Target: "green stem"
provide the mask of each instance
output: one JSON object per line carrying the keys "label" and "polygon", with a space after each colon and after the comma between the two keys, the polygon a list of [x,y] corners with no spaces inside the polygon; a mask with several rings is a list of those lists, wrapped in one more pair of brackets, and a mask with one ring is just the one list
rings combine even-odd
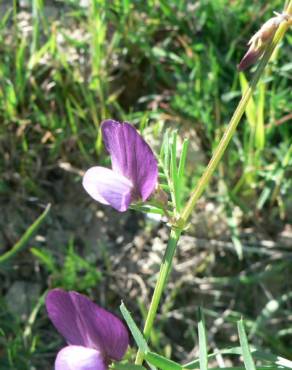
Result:
{"label": "green stem", "polygon": [[[244,94],[228,125],[224,134],[208,165],[185,207],[177,224],[177,228],[172,228],[170,236],[163,260],[161,265],[158,279],[155,287],[150,306],[146,319],[143,333],[147,341],[150,335],[161,297],[171,269],[173,259],[180,236],[197,201],[202,194],[209,182],[231,139],[244,112],[247,104],[275,48],[282,38],[289,27],[289,22],[284,22],[279,28],[272,42],[267,48],[261,61],[256,71],[253,79],[249,87]],[[143,361],[143,354],[140,349],[137,354],[135,364],[141,365]],[[292,0],[291,0],[286,8],[287,13],[292,13]]]}
{"label": "green stem", "polygon": [[[153,324],[157,311],[160,300],[168,277],[172,266],[172,262],[176,249],[177,244],[181,234],[182,230],[176,229],[171,229],[170,237],[160,269],[159,276],[155,287],[150,306],[147,316],[143,332],[145,339],[148,340],[150,336]],[[143,360],[143,353],[139,350],[137,354],[135,364],[142,364]]]}
{"label": "green stem", "polygon": [[[279,28],[273,40],[267,48],[261,60],[249,87],[247,89],[242,97],[226,129],[224,134],[209,163],[191,195],[189,200],[186,205],[181,214],[180,220],[178,222],[179,226],[183,228],[186,224],[198,200],[206,188],[224,153],[237,127],[241,118],[245,111],[248,102],[251,97],[264,70],[275,48],[283,37],[289,26],[288,22],[283,22]],[[288,12],[292,12],[292,2],[291,0],[286,10]]]}

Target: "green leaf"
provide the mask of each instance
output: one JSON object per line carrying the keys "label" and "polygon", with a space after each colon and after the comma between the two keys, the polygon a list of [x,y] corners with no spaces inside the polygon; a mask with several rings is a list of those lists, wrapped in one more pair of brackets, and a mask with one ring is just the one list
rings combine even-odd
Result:
{"label": "green leaf", "polygon": [[199,315],[198,329],[199,345],[199,356],[200,370],[208,370],[208,357],[207,342],[207,338],[206,333],[204,316],[203,311],[200,307],[198,311]]}
{"label": "green leaf", "polygon": [[150,350],[149,349],[149,348],[146,341],[143,336],[143,335],[137,326],[132,317],[130,313],[127,309],[123,302],[122,302],[120,306],[120,310],[131,332],[136,343],[140,350],[144,353]]}
{"label": "green leaf", "polygon": [[[246,106],[245,111],[247,119],[248,122],[251,129],[254,129],[256,126],[256,105],[254,100],[252,96]],[[244,94],[248,87],[248,82],[244,74],[240,72],[239,77],[242,93]]]}
{"label": "green leaf", "polygon": [[[255,370],[279,370],[283,369],[282,367],[268,366],[260,366],[255,368],[257,369]],[[244,368],[240,367],[225,367],[224,370],[244,370]],[[212,368],[212,370],[221,370],[222,368],[223,367],[218,368],[217,366],[216,368]]]}
{"label": "green leaf", "polygon": [[185,139],[183,143],[182,148],[179,164],[178,172],[178,176],[181,182],[184,176],[184,172],[185,168],[187,154],[189,143],[189,139]]}
{"label": "green leaf", "polygon": [[265,85],[262,81],[259,86],[259,96],[257,100],[257,117],[255,135],[255,145],[256,149],[261,150],[264,148],[265,144],[265,137],[264,116],[265,96]]}
{"label": "green leaf", "polygon": [[182,365],[178,364],[177,363],[162,356],[158,354],[151,352],[146,352],[144,356],[145,359],[151,364],[157,367],[158,368],[165,370],[181,370],[183,369]]}
{"label": "green leaf", "polygon": [[173,131],[171,137],[171,176],[173,183],[175,193],[177,189],[178,176],[177,159],[176,161],[177,153],[177,131]]}
{"label": "green leaf", "polygon": [[32,247],[31,249],[30,247],[30,252],[46,267],[49,272],[53,272],[57,270],[57,268],[55,264],[54,258],[50,251],[42,250],[38,248]]}
{"label": "green leaf", "polygon": [[0,264],[5,262],[16,255],[18,253],[25,248],[28,243],[33,236],[42,224],[46,218],[49,212],[50,208],[50,203],[43,212],[36,220],[25,232],[17,243],[8,251],[2,255],[0,257]]}
{"label": "green leaf", "polygon": [[110,368],[110,369],[121,370],[146,370],[146,368],[141,365],[130,364],[126,364],[114,363]]}
{"label": "green leaf", "polygon": [[169,131],[167,130],[164,135],[163,142],[160,155],[161,156],[161,160],[163,164],[164,170],[167,169],[167,170],[169,169],[170,161],[169,143]]}
{"label": "green leaf", "polygon": [[185,171],[186,162],[188,147],[189,143],[189,139],[185,139],[182,146],[181,156],[180,157],[178,169],[178,183],[177,185],[178,191],[177,198],[178,196],[177,202],[177,206],[179,212],[181,209],[182,204],[181,203],[183,191]]}
{"label": "green leaf", "polygon": [[[266,361],[270,362],[269,366],[273,365],[273,369],[277,369],[279,367],[284,367],[290,369],[292,369],[292,363],[291,361],[276,355],[270,353],[266,353],[261,351],[254,348],[253,349],[252,347],[251,352],[254,358],[264,361]],[[226,348],[215,352],[208,355],[208,358],[214,358],[217,354],[224,355],[237,355],[241,356],[242,354],[242,348],[240,347],[234,347],[230,348]],[[197,369],[199,364],[199,359],[198,359],[185,364],[184,367],[186,369]]]}
{"label": "green leaf", "polygon": [[242,354],[246,370],[256,370],[256,368],[253,359],[251,355],[251,352],[249,347],[247,338],[244,327],[243,321],[242,319],[237,323],[238,327],[238,330],[240,342],[242,350]]}

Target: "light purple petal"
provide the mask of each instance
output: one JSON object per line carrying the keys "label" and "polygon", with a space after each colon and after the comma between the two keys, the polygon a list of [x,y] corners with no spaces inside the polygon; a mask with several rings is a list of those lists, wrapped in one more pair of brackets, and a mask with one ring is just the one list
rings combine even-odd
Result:
{"label": "light purple petal", "polygon": [[94,349],[84,347],[80,346],[67,346],[60,351],[57,356],[55,363],[55,370],[106,370],[107,368],[102,357],[100,353]]}
{"label": "light purple petal", "polygon": [[79,345],[95,349],[102,353],[107,360],[121,360],[127,349],[129,341],[128,331],[120,319],[114,315],[96,305],[85,296],[73,291],[67,292],[60,289],[54,289],[48,293],[46,300],[46,305],[49,316],[51,320],[57,329],[65,338],[69,344]]}
{"label": "light purple petal", "polygon": [[130,179],[134,186],[134,201],[141,197],[143,201],[147,200],[148,198],[154,190],[157,182],[158,172],[157,161],[151,149],[134,127],[127,123],[122,123],[112,120],[107,120],[102,123],[102,130],[104,142],[107,149],[111,156],[113,170]]}
{"label": "light purple petal", "polygon": [[87,170],[83,178],[83,185],[85,189],[89,194],[93,198],[97,201],[103,204],[110,205],[115,209],[121,212],[123,212],[127,210],[131,201],[133,186],[130,180],[122,175],[107,168],[101,167],[93,167]]}

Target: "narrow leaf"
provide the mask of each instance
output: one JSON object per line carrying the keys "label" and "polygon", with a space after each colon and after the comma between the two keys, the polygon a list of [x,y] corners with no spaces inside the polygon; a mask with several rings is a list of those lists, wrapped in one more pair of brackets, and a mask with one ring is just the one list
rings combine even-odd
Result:
{"label": "narrow leaf", "polygon": [[145,356],[144,356],[147,361],[151,364],[155,366],[160,369],[167,370],[182,370],[183,368],[181,365],[158,354],[151,352],[146,352]]}
{"label": "narrow leaf", "polygon": [[207,338],[206,333],[204,316],[202,308],[199,308],[198,312],[199,316],[198,328],[199,346],[199,356],[200,370],[207,370],[208,368],[208,359],[207,342]]}
{"label": "narrow leaf", "polygon": [[33,236],[42,224],[46,218],[49,212],[50,208],[50,203],[43,212],[35,221],[25,232],[17,243],[8,251],[2,255],[0,257],[0,264],[5,262],[16,255],[18,253],[25,248],[29,241]]}
{"label": "narrow leaf", "polygon": [[149,351],[148,345],[141,332],[134,321],[130,313],[127,309],[123,302],[122,302],[120,306],[120,310],[128,326],[139,349],[144,353],[148,351]]}
{"label": "narrow leaf", "polygon": [[[251,129],[254,129],[256,126],[256,106],[253,98],[251,97],[249,101],[246,106],[245,112],[246,114],[247,120]],[[246,90],[247,90],[248,86],[248,82],[244,74],[240,72],[239,77],[242,93],[243,95]]]}
{"label": "narrow leaf", "polygon": [[178,177],[177,159],[176,161],[177,154],[177,131],[173,131],[171,138],[171,177],[173,181],[174,186],[175,190],[176,188]]}
{"label": "narrow leaf", "polygon": [[114,366],[109,367],[111,368],[109,369],[122,370],[146,370],[146,368],[140,365],[128,364],[124,364],[116,363],[112,365]]}
{"label": "narrow leaf", "polygon": [[186,162],[187,154],[189,143],[189,139],[185,139],[183,143],[180,160],[179,162],[178,175],[180,181],[183,179],[184,175],[185,166]]}
{"label": "narrow leaf", "polygon": [[265,85],[262,81],[259,87],[259,96],[257,102],[257,118],[255,136],[255,145],[256,149],[261,150],[264,148],[265,144],[265,134],[264,119],[264,115],[265,95]]}
{"label": "narrow leaf", "polygon": [[246,370],[256,370],[256,368],[253,359],[251,355],[251,352],[249,347],[247,338],[244,327],[243,321],[242,319],[237,323],[238,327],[238,330],[241,348],[242,348],[242,353],[243,359],[245,366]]}
{"label": "narrow leaf", "polygon": [[[270,362],[269,366],[274,366],[273,368],[277,369],[278,367],[277,366],[284,368],[292,369],[292,361],[288,360],[284,358],[270,353],[266,353],[256,349],[252,348],[251,352],[254,358],[264,361],[266,361]],[[208,355],[208,358],[212,358],[217,357],[215,356],[219,354],[222,355],[242,355],[242,348],[240,347],[234,347],[230,348],[226,348],[215,352]],[[199,364],[199,359],[190,362],[184,365],[185,370],[186,369],[197,369]]]}

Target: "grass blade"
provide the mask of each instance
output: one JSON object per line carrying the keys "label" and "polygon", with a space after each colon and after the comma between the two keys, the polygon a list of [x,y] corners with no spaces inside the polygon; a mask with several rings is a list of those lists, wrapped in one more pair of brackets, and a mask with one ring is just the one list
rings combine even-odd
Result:
{"label": "grass blade", "polygon": [[33,236],[42,224],[46,218],[49,212],[50,208],[50,204],[48,204],[45,210],[25,232],[18,242],[8,251],[2,255],[0,257],[0,264],[5,262],[16,255],[18,253],[25,248],[29,241]]}
{"label": "grass blade", "polygon": [[160,369],[165,370],[182,370],[183,368],[181,365],[158,354],[151,352],[146,352],[145,357],[146,360],[151,364]]}
{"label": "grass blade", "polygon": [[199,308],[198,312],[199,318],[198,327],[199,347],[199,356],[200,370],[208,370],[208,360],[207,339],[205,326],[205,322],[204,315],[202,308]]}
{"label": "grass blade", "polygon": [[247,338],[244,327],[243,321],[242,319],[237,323],[238,327],[238,331],[240,342],[240,343],[242,350],[242,354],[244,363],[246,370],[256,370],[256,369],[252,356],[251,357],[251,352],[249,347]]}
{"label": "grass blade", "polygon": [[129,364],[125,364],[115,363],[110,368],[110,369],[119,370],[146,370],[146,368],[140,365]]}
{"label": "grass blade", "polygon": [[255,146],[257,150],[261,150],[264,149],[265,143],[265,137],[264,116],[265,96],[265,84],[262,82],[259,86],[259,95],[257,103],[257,118],[255,134]]}
{"label": "grass blade", "polygon": [[123,302],[122,302],[120,306],[120,310],[128,326],[139,349],[144,353],[148,351],[149,351],[148,345],[141,332],[134,321],[130,313],[127,309]]}

